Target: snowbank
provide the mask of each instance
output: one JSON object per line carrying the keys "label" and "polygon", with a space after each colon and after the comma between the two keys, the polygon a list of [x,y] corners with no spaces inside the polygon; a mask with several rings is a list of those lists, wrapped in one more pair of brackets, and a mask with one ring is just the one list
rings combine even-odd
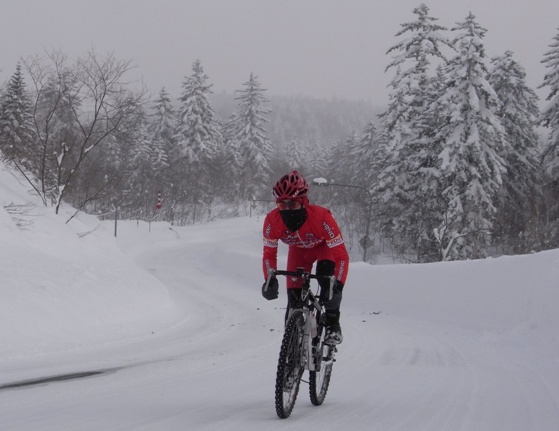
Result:
{"label": "snowbank", "polygon": [[156,279],[138,268],[118,247],[110,225],[101,223],[98,219],[81,213],[67,222],[76,211],[64,206],[57,216],[52,208],[43,206],[41,201],[29,193],[26,184],[0,164],[0,355],[4,358],[15,356],[45,353],[64,349],[69,350],[141,335],[170,324],[176,316],[166,288]]}
{"label": "snowbank", "polygon": [[559,315],[556,310],[559,305],[559,250],[551,250],[531,255],[509,256],[480,260],[423,264],[369,266],[362,263],[353,263],[348,284],[363,280],[364,285],[355,288],[368,290],[371,309],[415,319],[453,324],[482,331],[535,331],[544,337],[558,339]]}

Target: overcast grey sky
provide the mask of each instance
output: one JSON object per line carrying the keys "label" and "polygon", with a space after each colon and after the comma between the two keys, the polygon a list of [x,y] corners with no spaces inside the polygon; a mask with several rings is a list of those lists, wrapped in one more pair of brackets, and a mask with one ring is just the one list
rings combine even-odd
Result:
{"label": "overcast grey sky", "polygon": [[[200,59],[215,92],[240,90],[252,71],[270,95],[298,95],[370,100],[375,106],[387,103],[387,85],[393,72],[383,72],[390,59],[385,52],[400,39],[394,38],[401,24],[415,19],[413,9],[421,4],[419,0],[0,0],[0,82],[4,82],[14,71],[19,58],[59,49],[74,57],[93,48],[99,53],[112,52],[120,59],[133,59],[150,91],[156,94],[163,85],[173,97],[179,96],[184,76],[190,75],[193,60]],[[451,28],[472,10],[480,25],[487,29],[485,46],[489,58],[510,49],[526,70],[528,84],[534,88],[541,84],[546,69],[540,62],[559,29],[559,0],[430,0],[424,2],[441,25]],[[541,98],[547,97],[547,92],[537,91]]]}

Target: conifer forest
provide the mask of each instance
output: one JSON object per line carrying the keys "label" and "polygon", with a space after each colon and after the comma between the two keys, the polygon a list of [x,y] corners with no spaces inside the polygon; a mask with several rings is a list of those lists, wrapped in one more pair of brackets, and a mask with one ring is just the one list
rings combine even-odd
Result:
{"label": "conifer forest", "polygon": [[488,30],[479,25],[473,12],[445,28],[424,4],[413,10],[414,20],[401,25],[382,61],[390,82],[388,99],[371,102],[270,95],[256,73],[247,70],[246,82],[240,82],[235,94],[213,93],[211,79],[198,59],[185,74],[181,94],[169,94],[165,88],[151,89],[129,79],[134,62],[92,50],[75,59],[55,50],[1,67],[15,71],[0,89],[0,156],[6,167],[23,175],[31,192],[41,197],[44,205],[59,208],[64,202],[79,210],[106,218],[168,221],[179,226],[220,218],[261,214],[273,208],[271,189],[275,181],[289,170],[297,169],[310,181],[310,202],[329,207],[338,220],[352,255],[373,263],[377,254],[388,254],[400,261],[411,262],[474,259],[495,255],[527,253],[559,247],[559,27],[541,59],[547,71],[539,86],[548,96],[542,101],[526,81],[526,71],[511,51],[487,54],[483,40]]}

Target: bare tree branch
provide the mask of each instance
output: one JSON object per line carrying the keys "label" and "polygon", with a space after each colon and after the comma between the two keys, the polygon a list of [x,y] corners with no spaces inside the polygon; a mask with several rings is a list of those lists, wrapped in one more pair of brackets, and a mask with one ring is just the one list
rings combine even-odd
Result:
{"label": "bare tree branch", "polygon": [[136,107],[146,102],[146,87],[131,89],[132,83],[125,78],[133,68],[131,61],[116,59],[112,53],[101,56],[92,50],[71,64],[64,53],[54,51],[47,56],[49,62],[46,66],[43,61],[37,57],[24,62],[25,66],[34,86],[34,116],[35,126],[41,151],[38,157],[40,187],[36,188],[45,203],[51,193],[57,213],[70,185],[74,182],[86,157],[91,150],[107,141],[108,137],[115,135],[130,116],[137,115]]}

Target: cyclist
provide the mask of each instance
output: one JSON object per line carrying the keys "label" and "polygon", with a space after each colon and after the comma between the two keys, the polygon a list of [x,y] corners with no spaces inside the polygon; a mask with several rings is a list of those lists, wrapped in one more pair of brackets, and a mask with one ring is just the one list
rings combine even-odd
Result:
{"label": "cyclist", "polygon": [[[320,206],[310,204],[308,198],[308,185],[304,177],[296,171],[292,171],[279,179],[273,187],[273,194],[276,200],[276,208],[266,215],[263,227],[263,269],[265,278],[268,278],[268,269],[277,269],[277,258],[278,240],[288,244],[287,271],[296,271],[299,266],[310,272],[316,261],[316,275],[335,275],[336,280],[332,299],[325,302],[327,332],[325,341],[329,344],[340,344],[343,339],[340,324],[340,307],[343,289],[349,266],[349,258],[341,232],[329,209]],[[300,299],[302,279],[287,277],[287,290],[288,302],[286,318],[291,306]],[[262,285],[262,295],[269,300],[277,299],[279,293],[278,280],[274,277],[270,282],[266,290]],[[321,291],[325,292],[329,282],[320,280]]]}

